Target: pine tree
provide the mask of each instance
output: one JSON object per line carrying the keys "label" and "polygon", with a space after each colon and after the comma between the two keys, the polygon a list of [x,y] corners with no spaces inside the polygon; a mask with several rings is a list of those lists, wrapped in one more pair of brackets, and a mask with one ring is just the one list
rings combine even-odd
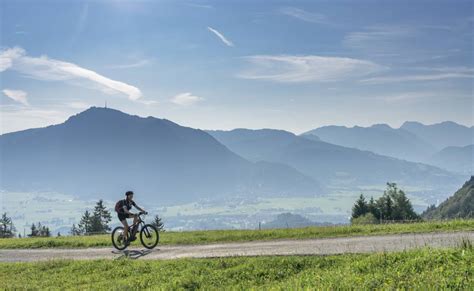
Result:
{"label": "pine tree", "polygon": [[92,230],[92,217],[89,212],[90,211],[86,210],[81,219],[81,220],[78,225],[80,232],[86,235],[87,235],[91,234]]}
{"label": "pine tree", "polygon": [[15,232],[16,230],[14,226],[11,218],[7,216],[7,212],[3,213],[1,218],[0,219],[0,238],[10,238],[15,236]]}
{"label": "pine tree", "polygon": [[368,212],[370,212],[378,221],[380,218],[380,212],[373,197],[371,197],[369,202],[368,205]]}
{"label": "pine tree", "polygon": [[362,193],[356,202],[352,209],[352,218],[356,218],[365,214],[368,212],[368,205],[363,194]]}
{"label": "pine tree", "polygon": [[37,227],[37,236],[41,237],[43,233],[43,227],[40,222],[38,222]]}
{"label": "pine tree", "polygon": [[155,215],[154,219],[151,224],[157,228],[159,232],[160,231],[162,232],[166,231],[164,229],[164,223],[163,223],[161,218],[157,215]]}
{"label": "pine tree", "polygon": [[51,235],[49,227],[43,226],[42,225],[40,232],[40,236],[43,237],[50,237]]}
{"label": "pine tree", "polygon": [[391,197],[394,203],[392,211],[392,220],[415,220],[420,218],[418,214],[416,214],[411,203],[402,190],[397,188],[395,183],[388,183],[388,187],[387,192]]}
{"label": "pine tree", "polygon": [[392,219],[392,215],[393,203],[392,199],[389,194],[385,194],[377,200],[377,207],[380,213],[380,219],[383,220],[390,220]]}
{"label": "pine tree", "polygon": [[73,224],[70,231],[70,234],[74,236],[78,236],[81,235],[81,231],[80,228],[76,227],[75,224]]}
{"label": "pine tree", "polygon": [[111,227],[107,224],[111,221],[111,214],[106,208],[104,204],[102,199],[97,202],[97,203],[94,209],[94,210],[91,221],[91,228],[93,232],[101,233],[105,233],[109,231],[110,231]]}
{"label": "pine tree", "polygon": [[39,234],[38,229],[34,223],[32,223],[31,228],[31,233],[27,236],[32,237],[37,237]]}

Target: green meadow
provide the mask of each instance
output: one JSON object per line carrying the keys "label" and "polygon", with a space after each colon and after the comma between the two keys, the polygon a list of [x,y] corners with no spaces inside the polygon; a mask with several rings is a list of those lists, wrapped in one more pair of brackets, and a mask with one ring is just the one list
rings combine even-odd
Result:
{"label": "green meadow", "polygon": [[[474,230],[474,219],[468,220],[432,221],[410,223],[365,225],[349,225],[278,229],[252,230],[216,230],[204,231],[162,232],[160,235],[160,244],[167,245],[206,244],[214,243],[252,241],[282,239],[299,239],[322,238],[353,236],[376,235],[452,231],[465,231]],[[106,235],[80,236],[69,236],[42,238],[20,238],[0,239],[0,249],[29,248],[76,248],[99,247],[112,247],[110,235]],[[134,244],[139,245],[138,239]]]}
{"label": "green meadow", "polygon": [[190,290],[257,289],[261,290],[302,289],[404,289],[436,290],[443,289],[474,290],[474,252],[471,244],[466,244],[453,249],[421,249],[396,253],[385,253],[354,255],[312,256],[287,256],[241,257],[202,259],[182,259],[166,261],[154,261],[123,259],[117,260],[74,261],[66,260],[26,263],[0,263],[0,280],[4,289],[89,289],[100,290],[123,289],[146,289]]}

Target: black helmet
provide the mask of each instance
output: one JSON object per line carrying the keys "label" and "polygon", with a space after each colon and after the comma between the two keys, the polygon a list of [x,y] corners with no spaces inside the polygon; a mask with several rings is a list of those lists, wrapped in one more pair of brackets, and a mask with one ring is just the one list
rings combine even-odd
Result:
{"label": "black helmet", "polygon": [[132,195],[135,193],[132,191],[127,191],[125,194],[127,196]]}

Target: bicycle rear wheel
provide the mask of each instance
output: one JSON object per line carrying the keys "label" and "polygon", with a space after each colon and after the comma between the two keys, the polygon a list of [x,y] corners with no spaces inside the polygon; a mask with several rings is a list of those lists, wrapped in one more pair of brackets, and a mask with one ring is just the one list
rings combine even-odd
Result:
{"label": "bicycle rear wheel", "polygon": [[147,224],[141,229],[140,234],[140,240],[143,246],[148,249],[153,249],[158,244],[159,240],[159,233],[156,227],[150,224]]}
{"label": "bicycle rear wheel", "polygon": [[119,250],[124,250],[127,246],[126,242],[128,238],[125,238],[124,233],[124,228],[120,226],[114,229],[111,236],[112,240],[112,243],[115,248]]}

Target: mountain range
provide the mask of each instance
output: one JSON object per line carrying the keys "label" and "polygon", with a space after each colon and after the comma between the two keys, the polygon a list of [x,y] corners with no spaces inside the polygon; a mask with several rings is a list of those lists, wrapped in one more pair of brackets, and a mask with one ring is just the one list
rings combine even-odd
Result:
{"label": "mountain range", "polygon": [[[86,198],[119,198],[125,190],[134,190],[144,197],[167,203],[190,201],[212,197],[255,196],[280,197],[313,196],[327,194],[327,188],[350,188],[373,185],[383,185],[389,181],[425,189],[429,188],[441,191],[459,184],[463,176],[441,168],[445,161],[440,158],[438,167],[418,162],[414,159],[408,160],[416,152],[421,155],[425,146],[428,152],[436,151],[440,146],[430,144],[434,139],[427,140],[431,135],[419,135],[405,129],[395,129],[382,125],[351,131],[336,129],[337,134],[329,133],[331,128],[313,131],[299,136],[286,131],[265,129],[261,130],[238,129],[230,131],[205,131],[181,126],[169,120],[151,117],[143,118],[112,109],[94,107],[71,117],[61,124],[0,135],[0,189],[11,191],[47,191],[67,193]],[[348,135],[352,138],[338,141],[349,145],[342,145],[325,140],[332,135],[334,139],[339,135]],[[388,144],[402,144],[403,151],[394,146],[390,150],[390,155],[380,153]],[[356,146],[357,136],[354,132],[363,136],[365,146]],[[454,155],[446,155],[456,160],[464,159]],[[366,140],[373,140],[376,146],[369,145]]]}
{"label": "mountain range", "polygon": [[424,125],[418,122],[406,122],[399,128],[393,128],[385,124],[379,124],[368,127],[363,127],[327,126],[314,129],[307,132],[303,133],[304,136],[314,138],[334,144],[370,151],[380,154],[410,161],[420,162],[437,166],[451,171],[469,175],[473,173],[473,161],[472,156],[474,156],[474,127],[468,127],[449,121],[431,125]]}
{"label": "mountain range", "polygon": [[168,120],[150,117],[144,118],[129,115],[116,110],[94,107],[70,118],[64,123],[47,127],[0,135],[2,188],[7,190],[24,191],[55,191],[74,194],[83,197],[121,197],[125,190],[130,189],[149,197],[159,198],[162,202],[190,201],[203,197],[217,195],[268,195],[276,196],[297,193],[303,196],[321,194],[321,187],[315,180],[304,175],[287,165],[268,162],[252,163],[229,150],[204,131],[181,126]]}
{"label": "mountain range", "polygon": [[449,183],[453,178],[452,174],[436,167],[414,162],[410,162],[353,148],[345,147],[293,134],[287,131],[266,129],[260,130],[237,129],[230,131],[207,131],[213,136],[232,151],[247,159],[254,161],[262,160],[286,164],[311,177],[332,185],[366,185],[383,184],[388,181],[395,181],[403,184],[418,185]]}

